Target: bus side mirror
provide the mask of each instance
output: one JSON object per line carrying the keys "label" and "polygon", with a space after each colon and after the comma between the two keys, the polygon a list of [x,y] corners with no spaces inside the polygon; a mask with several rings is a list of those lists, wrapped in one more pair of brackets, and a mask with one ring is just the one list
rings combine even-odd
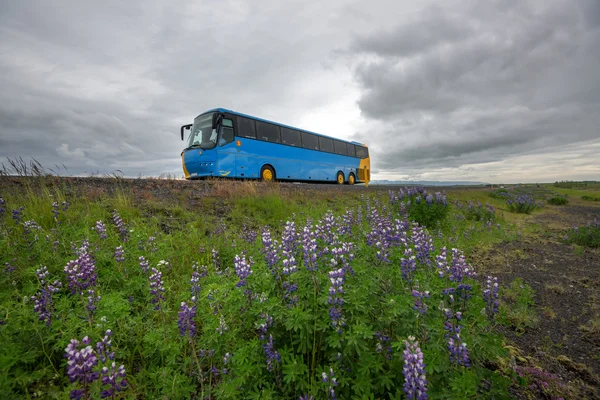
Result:
{"label": "bus side mirror", "polygon": [[183,125],[181,128],[181,139],[183,142],[184,138],[184,130],[190,130],[192,125],[193,124],[189,124],[187,125]]}

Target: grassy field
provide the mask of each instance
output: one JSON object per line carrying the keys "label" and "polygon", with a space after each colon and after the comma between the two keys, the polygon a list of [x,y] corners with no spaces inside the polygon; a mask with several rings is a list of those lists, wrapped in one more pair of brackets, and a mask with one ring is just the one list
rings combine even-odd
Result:
{"label": "grassy field", "polygon": [[[535,185],[506,189],[507,195],[487,189],[450,190],[413,188],[311,186],[218,181],[196,182],[161,180],[26,178],[0,177],[0,263],[5,267],[0,282],[0,391],[7,398],[128,398],[370,399],[433,398],[597,398],[598,357],[585,357],[585,348],[599,350],[598,251],[594,244],[600,228],[587,224],[600,208],[598,203],[580,199],[592,192]],[[566,194],[570,202],[564,205],[548,205],[549,198]],[[549,322],[557,332],[545,333]]]}

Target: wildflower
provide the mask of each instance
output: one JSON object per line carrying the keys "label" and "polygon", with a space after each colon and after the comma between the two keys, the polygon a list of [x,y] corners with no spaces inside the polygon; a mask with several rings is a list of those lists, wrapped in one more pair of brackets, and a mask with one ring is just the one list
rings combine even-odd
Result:
{"label": "wildflower", "polygon": [[228,329],[227,325],[226,325],[224,317],[221,314],[220,319],[220,323],[216,330],[221,336],[225,330],[226,332]]}
{"label": "wildflower", "polygon": [[344,292],[343,287],[345,278],[344,277],[344,270],[341,268],[329,272],[329,276],[331,285],[329,289],[329,295],[328,302],[331,306],[330,313],[331,324],[333,328],[337,328],[338,333],[342,334],[342,326],[346,326],[342,315],[342,308],[343,300],[341,296]]}
{"label": "wildflower", "polygon": [[33,220],[27,220],[29,221],[25,221],[23,224],[25,230],[25,234],[27,234],[31,233],[32,230],[36,230],[40,229],[40,226]]}
{"label": "wildflower", "polygon": [[94,367],[98,364],[98,360],[94,351],[90,344],[90,340],[86,335],[81,342],[73,338],[65,350],[67,361],[67,374],[72,384],[78,382],[79,388],[71,391],[70,397],[79,399],[83,397],[89,398],[89,385],[99,378],[99,373],[94,371]]}
{"label": "wildflower", "polygon": [[85,290],[96,285],[97,274],[94,262],[88,251],[88,245],[85,241],[80,248],[76,251],[78,255],[78,259],[69,261],[64,268],[64,270],[67,275],[68,284],[72,294],[78,294],[82,295],[84,290]]}
{"label": "wildflower", "polygon": [[412,290],[412,296],[415,298],[414,302],[414,306],[413,308],[421,314],[425,314],[427,309],[427,305],[423,302],[423,298],[428,298],[430,297],[429,292],[430,291],[420,292],[416,290]]}
{"label": "wildflower", "polygon": [[258,231],[250,229],[244,222],[244,224],[242,228],[242,233],[241,233],[243,240],[250,244],[255,242],[257,237],[257,232]]}
{"label": "wildflower", "polygon": [[123,242],[127,242],[129,239],[129,231],[126,225],[119,215],[118,214],[116,210],[113,210],[113,223],[116,227],[118,230],[120,235]]}
{"label": "wildflower", "polygon": [[269,327],[270,328],[273,324],[273,318],[267,313],[268,314],[263,313],[262,315],[261,313],[261,317],[265,319],[265,322],[264,322],[260,325],[258,329],[259,333],[259,338],[263,341],[266,337],[266,335]]}
{"label": "wildflower", "polygon": [[337,379],[334,372],[332,368],[330,368],[329,375],[329,377],[326,372],[322,372],[322,382],[325,383],[329,383],[327,391],[327,398],[332,400],[337,398],[335,392],[334,388],[338,385]]}
{"label": "wildflower", "polygon": [[241,287],[246,285],[246,279],[253,274],[252,273],[251,267],[253,264],[252,258],[249,258],[249,261],[246,261],[245,255],[240,256],[236,255],[234,259],[235,271],[238,276],[240,280],[237,285],[237,287]]}
{"label": "wildflower", "polygon": [[101,300],[101,296],[97,295],[94,289],[90,287],[87,291],[88,295],[88,303],[87,308],[89,312],[93,314],[97,307],[98,302]]}
{"label": "wildflower", "polygon": [[476,274],[473,268],[469,265],[467,263],[464,256],[460,250],[454,248],[451,250],[452,254],[452,262],[450,274],[449,279],[454,282],[459,283],[463,280],[464,277],[474,277]]}
{"label": "wildflower", "polygon": [[0,218],[4,215],[5,211],[5,207],[4,209],[5,204],[6,204],[4,199],[0,196]]}
{"label": "wildflower", "polygon": [[375,333],[375,335],[378,340],[376,346],[376,351],[379,353],[383,353],[384,351],[385,350],[385,355],[386,359],[391,360],[392,358],[392,352],[391,339],[388,335],[383,332],[379,331]]}
{"label": "wildflower", "polygon": [[53,214],[55,219],[57,219],[59,214],[59,205],[57,201],[55,201],[52,205],[52,214]]}
{"label": "wildflower", "polygon": [[191,291],[192,301],[194,302],[200,292],[200,286],[199,282],[201,277],[207,276],[207,268],[204,266],[202,266],[199,272],[198,264],[195,261],[192,266],[192,273],[191,282]]}
{"label": "wildflower", "polygon": [[444,329],[448,332],[444,335],[448,340],[447,347],[450,352],[450,358],[451,362],[457,365],[462,365],[468,367],[470,366],[470,361],[467,346],[462,340],[460,336],[461,327],[459,323],[462,319],[462,313],[460,312],[453,313],[451,309],[444,309],[443,312],[446,319],[444,323]]}
{"label": "wildflower", "polygon": [[51,285],[47,280],[49,274],[46,267],[43,266],[35,272],[42,287],[40,292],[30,298],[34,303],[34,312],[36,312],[40,315],[39,319],[45,322],[48,327],[51,324],[53,307],[53,300],[52,298],[53,294],[58,292],[62,286],[61,281],[55,281]]}
{"label": "wildflower", "polygon": [[23,210],[24,210],[24,207],[21,206],[21,207],[12,210],[12,217],[15,221],[20,222],[21,222]]}
{"label": "wildflower", "polygon": [[270,230],[266,226],[262,232],[262,237],[263,251],[267,265],[272,274],[277,274],[275,266],[280,259],[280,256],[278,252],[278,249],[280,246],[277,240],[272,239]]}
{"label": "wildflower", "polygon": [[[115,353],[111,351],[112,342],[110,338],[113,334],[112,330],[107,329],[104,336],[100,341],[96,343],[96,350],[101,362],[104,363],[114,360],[115,356]],[[106,321],[106,317],[102,317],[105,319]]]}
{"label": "wildflower", "polygon": [[263,346],[266,354],[267,360],[267,370],[272,371],[275,363],[279,363],[281,360],[280,354],[277,351],[274,346],[274,340],[272,335],[269,335],[269,339],[267,341]]}
{"label": "wildflower", "polygon": [[215,269],[215,273],[218,275],[220,275],[222,273],[221,268],[221,260],[219,256],[219,252],[213,248],[212,251],[212,262]]}
{"label": "wildflower", "polygon": [[123,246],[118,246],[115,250],[115,251],[114,255],[117,262],[124,262],[124,251],[125,253]]}
{"label": "wildflower", "polygon": [[416,223],[414,223],[412,229],[412,234],[411,238],[415,246],[416,253],[416,257],[421,264],[430,265],[430,255],[434,250],[433,241],[427,230]]}
{"label": "wildflower", "polygon": [[304,265],[308,271],[315,271],[317,268],[317,244],[316,235],[314,231],[312,231],[312,223],[310,219],[307,219],[306,226],[303,228],[302,235],[303,259]]}
{"label": "wildflower", "polygon": [[498,299],[499,299],[498,291],[499,291],[498,281],[497,277],[488,276],[486,282],[486,286],[483,293],[484,300],[486,304],[486,311],[490,319],[494,319],[494,315],[498,313],[499,305]]}
{"label": "wildflower", "polygon": [[180,311],[178,314],[179,318],[178,321],[178,325],[181,336],[184,337],[187,335],[191,338],[195,337],[196,333],[196,327],[194,319],[196,312],[196,307],[194,306],[191,307],[186,304],[186,301],[181,303]]}
{"label": "wildflower", "polygon": [[404,361],[403,374],[405,378],[404,390],[408,399],[413,399],[420,400],[428,398],[427,391],[427,382],[425,372],[425,366],[422,352],[418,345],[418,343],[414,337],[410,337],[404,341],[406,346],[403,355]]}
{"label": "wildflower", "polygon": [[101,372],[102,376],[101,381],[103,386],[107,386],[109,387],[101,391],[101,398],[105,398],[112,397],[118,392],[124,391],[127,387],[126,374],[124,365],[120,365],[117,369],[116,363],[112,361],[110,368],[106,366],[102,368]]}
{"label": "wildflower", "polygon": [[404,253],[404,257],[401,258],[401,267],[402,277],[410,282],[412,281],[412,275],[415,270],[417,266],[416,262],[416,258],[413,252],[413,249],[409,247],[405,249]]}
{"label": "wildflower", "polygon": [[149,264],[145,257],[144,256],[140,256],[138,259],[141,269],[143,273],[147,273],[149,269]]}
{"label": "wildflower", "polygon": [[164,292],[165,292],[163,284],[162,276],[162,272],[153,267],[152,272],[149,278],[150,284],[150,292],[153,297],[151,301],[155,305],[154,310],[160,310],[160,304],[164,299]]}
{"label": "wildflower", "polygon": [[100,235],[100,239],[107,239],[108,235],[107,237],[106,227],[105,224],[101,221],[97,221],[94,230]]}

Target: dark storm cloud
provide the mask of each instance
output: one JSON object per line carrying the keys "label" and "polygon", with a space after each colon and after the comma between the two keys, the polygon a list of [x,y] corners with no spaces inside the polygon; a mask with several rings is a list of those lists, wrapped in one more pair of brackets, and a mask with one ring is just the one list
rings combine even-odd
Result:
{"label": "dark storm cloud", "polygon": [[598,22],[598,1],[577,2],[557,1],[499,1],[491,2],[457,1],[425,8],[411,18],[399,21],[396,27],[356,38],[349,48],[349,55],[363,59],[354,63],[354,75],[362,90],[358,104],[364,116],[380,129],[376,140],[369,138],[380,151],[377,166],[390,171],[407,167],[453,167],[476,162],[497,160],[542,149],[556,149],[563,145],[600,137],[600,68],[600,33]]}

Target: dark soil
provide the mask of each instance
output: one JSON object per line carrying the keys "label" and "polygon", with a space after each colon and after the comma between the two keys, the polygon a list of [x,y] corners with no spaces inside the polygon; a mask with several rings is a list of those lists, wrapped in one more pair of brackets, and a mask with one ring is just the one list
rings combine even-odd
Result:
{"label": "dark soil", "polygon": [[536,215],[531,216],[529,222],[540,227],[539,234],[516,242],[504,243],[484,252],[475,255],[474,264],[480,266],[482,270],[498,276],[501,286],[507,286],[518,276],[535,290],[535,304],[539,322],[534,328],[528,328],[522,331],[506,327],[499,328],[524,354],[548,371],[556,374],[568,382],[576,382],[581,398],[600,398],[600,332],[598,328],[590,329],[590,320],[600,318],[600,249],[588,249],[564,243],[563,239],[568,229],[575,225],[582,226],[600,215],[600,207],[574,205],[549,208]]}

